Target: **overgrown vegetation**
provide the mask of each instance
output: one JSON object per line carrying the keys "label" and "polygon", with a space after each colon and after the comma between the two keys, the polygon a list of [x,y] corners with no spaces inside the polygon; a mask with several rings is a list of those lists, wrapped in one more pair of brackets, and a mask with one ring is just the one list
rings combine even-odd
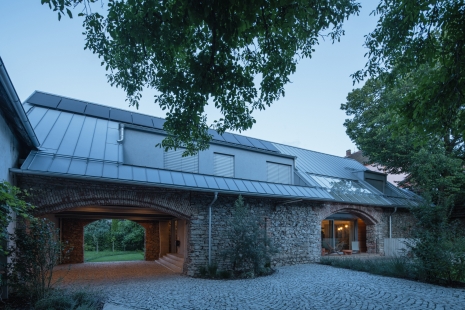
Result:
{"label": "overgrown vegetation", "polygon": [[266,233],[264,228],[264,224],[257,215],[253,213],[249,206],[244,204],[243,196],[239,196],[235,203],[235,208],[231,217],[225,239],[228,240],[225,247],[226,248],[222,253],[223,263],[224,269],[219,269],[216,262],[200,268],[199,274],[203,277],[226,279],[233,278],[252,278],[273,273],[271,263],[272,255],[276,254],[277,250]]}
{"label": "overgrown vegetation", "polygon": [[49,292],[45,297],[36,302],[34,306],[34,310],[91,310],[102,309],[103,305],[103,300],[100,294],[95,292],[91,292],[88,290],[70,290],[58,289]]}

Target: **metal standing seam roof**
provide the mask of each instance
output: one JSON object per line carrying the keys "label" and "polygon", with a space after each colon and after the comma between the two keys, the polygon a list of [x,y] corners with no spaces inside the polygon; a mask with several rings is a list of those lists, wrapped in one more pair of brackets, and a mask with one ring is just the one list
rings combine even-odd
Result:
{"label": "metal standing seam roof", "polygon": [[[122,146],[116,142],[119,138],[118,126],[121,122],[158,129],[162,129],[164,120],[146,115],[130,112],[48,94],[36,92],[27,100],[34,107],[27,112],[29,120],[40,143],[40,152],[32,152],[21,168],[22,173],[30,172],[99,178],[103,180],[116,180],[126,182],[139,182],[171,187],[188,188],[202,190],[218,190],[226,192],[278,197],[329,200],[353,203],[390,206],[395,205],[412,205],[415,199],[394,186],[389,186],[387,195],[384,195],[367,183],[357,178],[353,172],[367,170],[363,165],[354,160],[228,133],[219,136],[215,131],[211,131],[214,140],[296,157],[295,164],[298,174],[310,187],[305,187],[247,180],[233,179],[157,169],[136,167],[122,164]],[[330,181],[338,186],[329,185],[325,178],[334,178]],[[159,180],[148,177],[158,175]]]}
{"label": "metal standing seam roof", "polygon": [[[41,92],[36,92],[26,101],[33,106],[46,108],[57,112],[61,111],[75,113],[115,122],[119,122],[155,129],[163,130],[164,119],[147,115],[87,102]],[[258,139],[231,133],[225,133],[221,136],[214,130],[207,131],[212,135],[214,141],[223,142],[239,145],[254,149],[281,154],[272,143]]]}
{"label": "metal standing seam roof", "polygon": [[214,176],[168,170],[125,165],[112,161],[99,160],[32,151],[21,167],[21,169],[13,169],[14,173],[52,175],[66,177],[92,179],[99,179],[105,181],[114,181],[126,183],[135,183],[167,187],[200,191],[217,191],[222,193],[261,196],[277,198],[313,200],[333,200],[332,196],[324,189],[315,187],[307,187],[266,182]]}

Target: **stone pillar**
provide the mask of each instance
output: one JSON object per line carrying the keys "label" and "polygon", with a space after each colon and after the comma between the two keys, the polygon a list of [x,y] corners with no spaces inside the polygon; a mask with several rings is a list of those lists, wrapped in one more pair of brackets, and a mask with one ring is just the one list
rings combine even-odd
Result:
{"label": "stone pillar", "polygon": [[159,222],[159,228],[160,248],[160,257],[161,257],[169,253],[169,222]]}
{"label": "stone pillar", "polygon": [[70,250],[69,255],[64,255],[64,259],[62,260],[62,264],[84,263],[84,226],[92,222],[92,220],[70,219],[62,219],[61,226],[61,241],[65,243],[65,247],[64,251]]}
{"label": "stone pillar", "polygon": [[159,225],[159,221],[139,221],[137,223],[144,227],[145,231],[145,257],[144,257],[146,261],[150,261],[157,260],[160,256],[160,244]]}

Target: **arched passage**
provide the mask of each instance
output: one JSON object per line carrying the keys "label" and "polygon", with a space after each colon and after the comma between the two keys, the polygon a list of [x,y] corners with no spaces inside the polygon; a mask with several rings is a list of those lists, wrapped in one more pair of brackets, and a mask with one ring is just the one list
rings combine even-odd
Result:
{"label": "arched passage", "polygon": [[320,213],[322,254],[327,254],[333,252],[340,252],[343,250],[351,250],[360,252],[377,253],[379,240],[380,227],[382,212],[376,208],[360,206],[333,205],[329,208],[323,209]]}

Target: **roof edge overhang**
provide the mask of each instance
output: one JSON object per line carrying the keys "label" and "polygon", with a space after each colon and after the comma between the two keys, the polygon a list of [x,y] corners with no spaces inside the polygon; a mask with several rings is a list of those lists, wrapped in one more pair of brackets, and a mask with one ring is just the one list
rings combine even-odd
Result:
{"label": "roof edge overhang", "polygon": [[40,144],[30,123],[26,113],[23,106],[20,101],[19,97],[12,83],[3,61],[0,56],[0,85],[3,87],[7,97],[6,103],[7,103],[12,111],[14,111],[19,119],[21,123],[14,122],[14,124],[17,128],[23,141],[30,147],[34,149],[38,148]]}
{"label": "roof edge overhang", "polygon": [[255,193],[236,191],[227,191],[220,189],[210,189],[194,187],[174,185],[131,180],[125,180],[101,177],[97,177],[84,175],[74,175],[52,172],[39,171],[10,168],[9,171],[14,174],[21,175],[28,175],[50,177],[57,177],[76,180],[82,180],[102,182],[109,183],[113,183],[133,185],[147,186],[181,190],[186,190],[196,192],[212,193],[216,192],[220,194],[233,195],[240,195],[254,197],[261,197],[275,199],[283,199],[288,200],[293,199],[298,199],[310,201],[336,202],[332,199],[303,197],[300,196],[292,197],[281,195],[270,195],[259,193]]}

